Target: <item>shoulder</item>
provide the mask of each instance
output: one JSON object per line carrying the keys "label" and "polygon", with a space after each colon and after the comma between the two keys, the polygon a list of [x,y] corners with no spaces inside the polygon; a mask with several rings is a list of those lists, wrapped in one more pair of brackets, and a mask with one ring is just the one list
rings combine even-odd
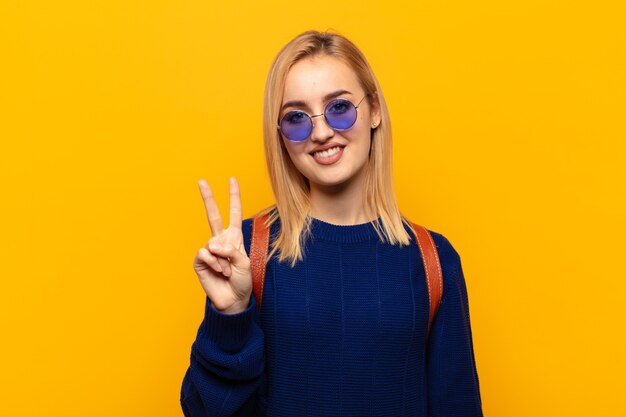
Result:
{"label": "shoulder", "polygon": [[[242,232],[244,241],[245,249],[249,256],[250,253],[250,248],[252,237],[253,223],[254,217],[250,217],[242,220]],[[271,226],[270,229],[270,240],[273,240],[276,236],[280,227],[280,220],[276,220]]]}
{"label": "shoulder", "polygon": [[[432,238],[435,245],[441,266],[443,279],[444,283],[444,287],[456,286],[459,278],[459,272],[461,268],[461,259],[459,253],[447,237],[442,233],[426,228]],[[412,233],[411,236],[413,238]]]}
{"label": "shoulder", "polygon": [[247,218],[242,221],[242,231],[246,252],[249,256],[250,252],[250,246],[251,242],[252,230],[253,218],[252,217],[248,218]]}
{"label": "shoulder", "polygon": [[457,265],[460,264],[460,255],[454,247],[448,238],[442,234],[428,229],[428,230],[431,235],[436,246],[442,268],[446,267],[451,268],[456,268]]}
{"label": "shoulder", "polygon": [[450,241],[442,234],[429,230],[430,233],[435,243],[439,257],[442,270],[444,290],[444,298],[450,298],[451,294],[458,294],[465,293],[466,284],[462,270],[461,257]]}

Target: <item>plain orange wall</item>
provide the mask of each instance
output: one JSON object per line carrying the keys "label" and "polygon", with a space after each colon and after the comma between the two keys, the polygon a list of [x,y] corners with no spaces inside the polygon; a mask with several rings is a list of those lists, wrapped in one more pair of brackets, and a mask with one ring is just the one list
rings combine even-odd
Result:
{"label": "plain orange wall", "polygon": [[192,268],[193,255],[211,237],[197,186],[198,178],[208,178],[226,215],[229,175],[240,180],[245,217],[272,203],[261,146],[261,108],[265,74],[279,47],[305,29],[336,29],[356,42],[370,59],[388,100],[393,121],[396,185],[402,211],[413,220],[448,236],[462,256],[469,294],[476,355],[485,413],[489,416],[624,416],[624,294],[626,55],[626,14],[623,1],[364,1],[319,2],[111,1],[3,2],[0,6],[0,224],[1,416],[180,416],[179,390],[204,305],[204,295]]}

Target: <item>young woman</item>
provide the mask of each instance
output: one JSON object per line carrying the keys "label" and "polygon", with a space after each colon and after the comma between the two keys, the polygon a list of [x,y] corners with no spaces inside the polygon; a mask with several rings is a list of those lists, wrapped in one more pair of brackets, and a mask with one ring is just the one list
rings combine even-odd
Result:
{"label": "young woman", "polygon": [[480,392],[473,350],[466,288],[459,255],[443,235],[431,232],[440,260],[443,277],[443,298],[428,335],[429,299],[423,263],[410,224],[399,212],[393,189],[390,119],[382,91],[366,59],[353,43],[338,34],[313,32],[301,33],[280,51],[269,72],[265,90],[264,121],[265,154],[276,203],[261,214],[269,214],[270,245],[261,306],[252,294],[250,251],[252,219],[243,220],[238,183],[230,178],[230,218],[227,228],[223,224],[209,185],[202,179],[199,184],[213,236],[197,253],[193,264],[206,296],[205,316],[192,347],[191,362],[182,384],[181,403],[185,416],[394,416],[467,417],[482,416]]}

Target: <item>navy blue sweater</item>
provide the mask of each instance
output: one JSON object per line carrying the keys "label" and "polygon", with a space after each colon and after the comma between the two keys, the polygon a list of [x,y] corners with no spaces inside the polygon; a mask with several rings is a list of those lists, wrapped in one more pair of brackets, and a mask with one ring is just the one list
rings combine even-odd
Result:
{"label": "navy blue sweater", "polygon": [[[252,296],[248,310],[236,315],[224,315],[214,309],[207,296],[204,318],[192,347],[190,365],[182,383],[181,405],[186,417],[215,416],[386,416],[471,417],[482,416],[481,401],[473,349],[467,293],[459,255],[443,235],[432,233],[440,257],[444,283],[443,297],[428,340],[426,336],[429,306],[423,263],[416,243],[402,247],[381,243],[371,223],[346,226],[333,225],[313,218],[312,238],[305,242],[304,259],[293,268],[272,258],[268,263],[261,311]],[[247,218],[242,225],[246,250],[249,254],[252,222]],[[279,224],[275,223],[271,228],[272,237],[277,233]]]}

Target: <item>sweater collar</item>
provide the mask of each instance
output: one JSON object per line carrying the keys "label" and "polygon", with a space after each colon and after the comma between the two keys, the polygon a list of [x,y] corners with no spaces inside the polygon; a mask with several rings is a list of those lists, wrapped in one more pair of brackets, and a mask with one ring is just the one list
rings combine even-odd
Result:
{"label": "sweater collar", "polygon": [[382,231],[382,223],[380,217],[373,222],[351,225],[339,225],[328,223],[316,218],[311,217],[311,230],[313,239],[317,239],[342,243],[353,243],[379,239],[373,223],[377,221],[380,225]]}

